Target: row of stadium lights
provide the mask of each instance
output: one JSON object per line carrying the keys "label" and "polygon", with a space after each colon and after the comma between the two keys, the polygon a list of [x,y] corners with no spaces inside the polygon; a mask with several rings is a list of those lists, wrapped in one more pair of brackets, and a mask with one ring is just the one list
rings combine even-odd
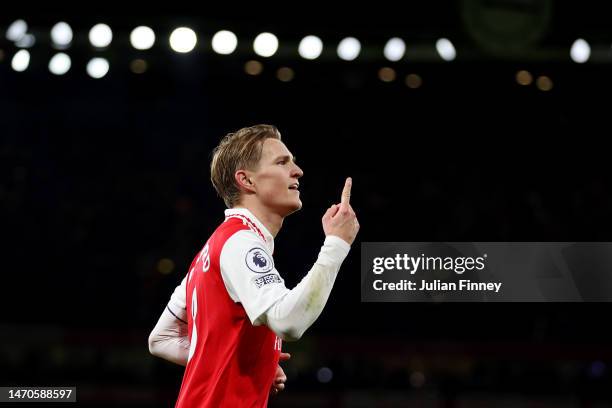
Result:
{"label": "row of stadium lights", "polygon": [[[185,27],[179,27],[172,32],[169,38],[170,48],[179,53],[187,53],[192,51],[197,43],[197,35],[192,29]],[[27,33],[28,27],[24,20],[17,20],[10,25],[7,31],[7,38],[15,43],[19,48],[30,48],[34,43],[36,38],[31,34]],[[216,33],[212,39],[212,47],[215,52],[226,55],[233,53],[237,46],[238,40],[234,32],[223,30]],[[253,48],[255,53],[263,57],[272,57],[278,49],[279,43],[278,39],[274,34],[266,32],[258,35],[253,42]],[[156,39],[154,31],[150,27],[139,26],[130,33],[130,42],[135,49],[142,50],[150,49],[154,44]],[[100,23],[92,27],[89,32],[89,40],[92,46],[101,49],[108,47],[112,41],[113,35],[111,28],[107,24]],[[298,51],[303,58],[313,60],[321,55],[323,48],[322,40],[318,36],[310,35],[303,38],[299,44]],[[58,49],[65,49],[69,47],[73,38],[72,28],[66,22],[59,22],[51,30],[51,37],[54,47]],[[340,41],[337,48],[338,57],[346,61],[352,61],[359,56],[361,49],[361,43],[355,37],[347,37]],[[401,38],[391,38],[385,45],[383,54],[390,61],[398,61],[405,55],[406,43]],[[441,58],[446,61],[453,61],[456,56],[456,51],[451,41],[445,38],[440,38],[436,43],[436,48]]]}
{"label": "row of stadium lights", "polygon": [[[49,61],[49,70],[56,75],[61,75],[67,72],[70,67],[71,62],[69,57],[63,53],[58,53]],[[109,63],[104,58],[93,58],[88,64],[86,69],[89,75],[95,78],[101,78],[109,71]],[[19,53],[25,53],[25,50],[20,50],[13,59],[13,68],[19,71],[25,70],[29,61],[29,55]],[[246,62],[244,68],[246,73],[253,76],[261,74],[263,70],[263,65],[260,61],[251,60]],[[383,67],[378,72],[378,78],[383,82],[392,82],[396,80],[397,74],[393,68],[387,67]],[[517,72],[516,77],[516,82],[522,86],[528,86],[534,83],[533,75],[528,71],[522,70]],[[550,77],[542,75],[535,80],[535,84],[538,89],[542,91],[550,91],[553,87],[553,83]],[[418,74],[412,73],[405,76],[405,85],[410,88],[415,89],[421,87],[422,83],[422,79]],[[288,82],[292,80],[294,76],[294,71],[288,67],[282,67],[277,70],[276,75],[278,79],[283,82]],[[146,71],[146,61],[141,59],[137,59],[131,62],[130,69],[135,73],[142,73]]]}
{"label": "row of stadium lights", "polygon": [[[191,28],[179,27],[172,32],[169,38],[169,45],[176,53],[190,53],[197,45],[197,35]],[[34,34],[28,33],[27,23],[23,20],[17,20],[10,25],[6,33],[6,38],[21,48],[31,48],[35,42]],[[52,27],[50,34],[53,47],[61,51],[69,48],[73,40],[73,32],[68,23],[60,22]],[[130,43],[136,50],[148,50],[154,46],[156,39],[153,29],[146,26],[138,26],[130,34]],[[219,54],[228,55],[234,52],[238,43],[236,35],[230,31],[222,30],[214,35],[211,43],[213,50]],[[265,58],[273,56],[278,49],[279,41],[273,33],[261,33],[254,40],[253,49],[256,54]],[[112,30],[108,25],[102,23],[94,25],[90,30],[88,37],[92,46],[98,49],[105,49],[111,44],[113,37]],[[298,51],[301,57],[308,60],[316,59],[322,54],[323,46],[321,39],[313,35],[308,35],[299,42]],[[336,50],[339,58],[346,61],[355,60],[360,55],[361,47],[360,41],[353,37],[347,37],[340,41]],[[406,43],[401,38],[390,38],[382,51],[386,59],[393,62],[401,60],[404,56],[406,49]],[[58,52],[49,61],[49,71],[56,75],[63,75],[71,69],[71,59],[65,52]],[[110,66],[106,58],[96,57],[87,62],[86,71],[93,78],[102,78],[108,73]],[[590,46],[584,39],[577,39],[570,49],[570,57],[577,63],[587,62],[591,52]],[[451,41],[445,38],[436,41],[436,49],[441,59],[452,62],[456,57],[456,50]],[[16,71],[26,71],[30,62],[30,53],[25,49],[21,49],[12,57],[11,66]],[[378,78],[385,83],[395,81],[397,75],[394,68],[384,67],[378,71]],[[264,68],[260,62],[252,60],[245,64],[245,72],[250,75],[259,75]],[[280,81],[287,82],[293,80],[294,74],[292,68],[282,67],[277,70],[277,77]],[[552,80],[545,76],[539,76],[535,82],[537,88],[545,92],[553,88]],[[405,84],[410,88],[419,88],[423,82],[418,74],[408,74],[405,78]],[[516,76],[517,83],[521,85],[530,85],[534,80],[528,71],[519,71]],[[131,70],[135,73],[144,73],[148,67],[145,60],[137,59],[131,62]]]}
{"label": "row of stadium lights", "polygon": [[[21,49],[12,57],[11,66],[16,71],[26,71],[30,62],[30,53],[25,49],[32,47],[36,41],[34,35],[28,32],[27,23],[23,20],[17,20],[10,25],[5,36]],[[169,45],[176,53],[190,53],[197,45],[197,34],[189,27],[178,27],[169,36]],[[237,49],[238,39],[232,31],[222,30],[213,35],[211,44],[214,51],[219,54],[226,55],[232,54]],[[271,33],[265,32],[258,35],[253,42],[253,49],[256,54],[265,58],[271,57],[277,52],[279,45],[278,37]],[[73,39],[73,31],[66,22],[58,22],[51,30],[51,40],[54,48],[61,51],[69,48]],[[90,44],[97,49],[105,49],[111,44],[113,37],[112,29],[107,25],[100,22],[91,28],[88,35]],[[136,50],[149,50],[155,43],[156,37],[152,28],[145,26],[140,26],[131,31],[130,42]],[[323,52],[323,41],[318,37],[310,34],[301,40],[298,47],[299,56],[308,60],[316,60]],[[361,51],[361,42],[353,37],[347,37],[340,41],[336,50],[339,58],[346,61],[352,61],[358,58]],[[406,43],[401,38],[391,38],[384,47],[383,54],[390,61],[398,61],[403,58],[406,50]],[[71,69],[71,59],[65,52],[59,52],[49,61],[49,71],[56,75],[63,75]],[[105,58],[96,57],[88,62],[87,73],[94,78],[103,78],[109,70],[109,63]],[[442,37],[435,43],[439,57],[446,61],[453,61],[456,57],[456,50],[451,41]],[[142,72],[144,61],[140,60],[136,65],[136,72]],[[253,61],[249,66],[244,66],[247,73],[255,72]],[[290,77],[286,73],[279,72],[279,79]]]}

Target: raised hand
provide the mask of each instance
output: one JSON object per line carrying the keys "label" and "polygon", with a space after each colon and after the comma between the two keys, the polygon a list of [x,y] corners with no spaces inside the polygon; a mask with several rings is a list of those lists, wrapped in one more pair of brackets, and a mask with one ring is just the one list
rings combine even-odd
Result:
{"label": "raised hand", "polygon": [[353,243],[360,227],[357,217],[350,204],[350,200],[352,184],[352,180],[349,176],[346,180],[341,196],[340,204],[334,204],[327,210],[322,219],[323,228],[326,235],[334,235],[340,237],[349,244]]}

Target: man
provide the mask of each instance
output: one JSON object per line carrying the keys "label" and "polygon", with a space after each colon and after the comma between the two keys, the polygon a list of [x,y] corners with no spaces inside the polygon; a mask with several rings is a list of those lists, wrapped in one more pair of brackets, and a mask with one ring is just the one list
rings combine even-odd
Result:
{"label": "man", "polygon": [[333,204],[323,216],[322,223],[326,238],[315,264],[298,285],[291,290],[287,289],[273,262],[274,238],[281,228],[284,218],[301,208],[298,180],[303,174],[274,126],[258,125],[227,134],[214,151],[211,167],[211,179],[216,190],[228,207],[225,220],[212,235],[192,263],[186,278],[186,308],[188,319],[189,345],[186,368],[176,407],[265,407],[278,365],[282,340],[297,340],[320,314],[329,296],[338,271],[359,229],[358,221],[350,205],[351,178],[346,180],[340,204]]}

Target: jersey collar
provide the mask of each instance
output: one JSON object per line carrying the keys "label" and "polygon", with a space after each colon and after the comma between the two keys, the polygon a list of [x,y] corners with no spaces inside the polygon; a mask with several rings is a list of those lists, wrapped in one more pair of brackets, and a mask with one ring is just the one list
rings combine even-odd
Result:
{"label": "jersey collar", "polygon": [[270,232],[260,220],[256,218],[254,214],[245,208],[234,208],[230,209],[226,209],[224,213],[227,218],[231,216],[236,216],[243,217],[252,224],[255,228],[255,232],[262,238],[271,254],[273,253],[274,249],[274,238]]}

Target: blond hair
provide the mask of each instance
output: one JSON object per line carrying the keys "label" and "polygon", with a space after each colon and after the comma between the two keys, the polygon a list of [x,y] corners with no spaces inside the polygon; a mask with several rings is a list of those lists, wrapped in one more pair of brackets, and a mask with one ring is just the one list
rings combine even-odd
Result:
{"label": "blond hair", "polygon": [[263,143],[267,138],[281,139],[280,133],[276,127],[271,125],[262,124],[243,128],[233,133],[229,133],[223,137],[218,146],[214,149],[211,164],[211,180],[214,187],[218,194],[224,201],[228,209],[233,207],[240,201],[240,190],[235,180],[235,173],[239,170],[255,170],[261,158],[263,147]]}

